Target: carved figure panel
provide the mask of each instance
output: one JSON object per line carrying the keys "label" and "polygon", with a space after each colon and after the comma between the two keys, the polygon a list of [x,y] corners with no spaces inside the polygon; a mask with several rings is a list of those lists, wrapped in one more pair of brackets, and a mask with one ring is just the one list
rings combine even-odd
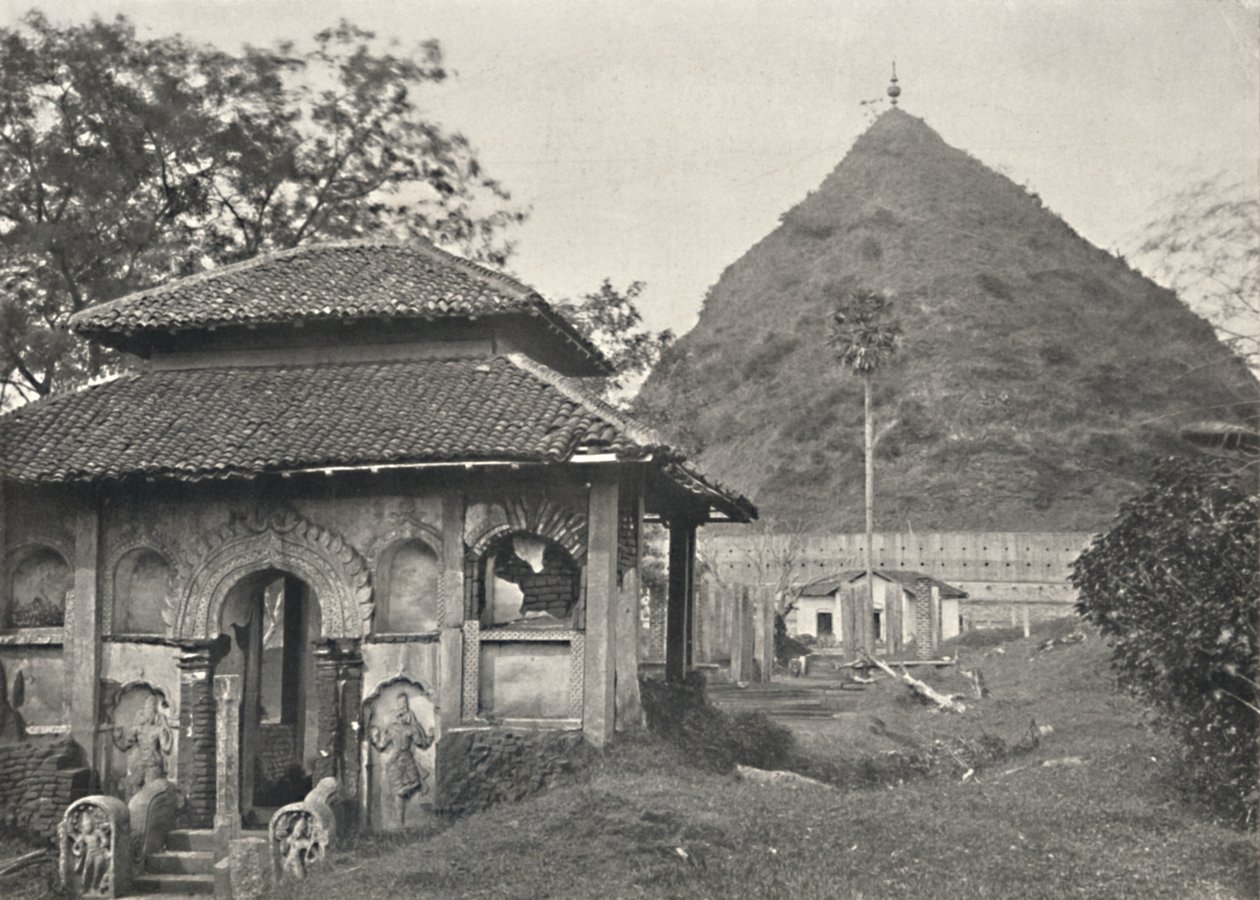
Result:
{"label": "carved figure panel", "polygon": [[58,828],[60,855],[59,875],[63,886],[70,897],[114,897],[128,894],[130,886],[130,845],[128,809],[117,798],[102,796],[89,796],[69,805]]}
{"label": "carved figure panel", "polygon": [[109,719],[112,748],[109,770],[110,788],[128,802],[143,788],[167,777],[177,728],[164,693],[147,683],[137,683],[121,689]]}
{"label": "carved figure panel", "polygon": [[404,827],[432,803],[434,768],[434,709],[428,693],[419,683],[400,677],[380,685],[364,702],[364,732],[367,744],[369,821],[373,827],[388,829]]}
{"label": "carved figure panel", "polygon": [[4,626],[14,628],[63,626],[67,599],[73,587],[73,574],[66,557],[59,551],[47,545],[28,545],[14,553],[15,563],[11,571],[9,583],[9,603]]}

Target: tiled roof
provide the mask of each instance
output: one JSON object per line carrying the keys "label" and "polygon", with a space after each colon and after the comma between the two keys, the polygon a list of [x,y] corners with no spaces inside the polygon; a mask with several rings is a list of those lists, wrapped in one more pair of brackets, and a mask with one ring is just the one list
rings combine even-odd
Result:
{"label": "tiled roof", "polygon": [[[939,589],[942,599],[960,599],[969,597],[967,593],[958,588],[920,572],[896,569],[875,568],[873,572],[886,580],[900,583],[910,594],[914,595],[916,582],[921,579],[926,579]],[[865,570],[855,570],[817,580],[802,589],[801,596],[819,597],[831,594],[846,584],[853,582],[865,575]]]}
{"label": "tiled roof", "polygon": [[591,357],[605,363],[603,356],[533,290],[514,279],[421,242],[348,241],[312,244],[267,255],[181,279],[83,310],[70,319],[78,334],[108,341],[111,336],[241,325],[254,326],[304,321],[386,318],[440,319],[522,314],[542,316],[581,345]]}
{"label": "tiled roof", "polygon": [[[21,482],[60,482],[142,475],[196,479],[345,466],[484,461],[563,462],[581,451],[613,454],[628,461],[652,455],[663,467],[686,464],[651,432],[627,420],[569,380],[559,385],[536,363],[515,355],[507,356],[308,366],[150,370],[34,403],[0,417],[0,457],[5,477]],[[752,505],[688,468],[684,470],[720,506],[755,517]]]}

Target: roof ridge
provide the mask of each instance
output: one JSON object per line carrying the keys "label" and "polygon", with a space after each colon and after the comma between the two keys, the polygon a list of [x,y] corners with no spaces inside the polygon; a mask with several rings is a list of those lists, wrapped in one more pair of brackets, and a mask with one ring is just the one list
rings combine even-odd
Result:
{"label": "roof ridge", "polygon": [[77,330],[77,324],[100,313],[141,299],[164,296],[174,290],[197,286],[219,278],[250,271],[270,263],[324,250],[351,249],[391,249],[410,250],[435,261],[454,265],[479,278],[507,288],[521,301],[534,301],[551,308],[537,291],[505,273],[495,271],[440,248],[429,239],[415,237],[406,239],[378,237],[309,242],[293,247],[270,251],[190,275],[172,277],[163,282],[81,310],[70,317],[70,325]]}
{"label": "roof ridge", "polygon": [[629,418],[608,403],[562,375],[521,353],[506,353],[499,355],[519,368],[558,390],[568,398],[622,431],[636,443],[647,449],[670,451],[671,455],[682,456],[674,448],[670,447],[656,431]]}

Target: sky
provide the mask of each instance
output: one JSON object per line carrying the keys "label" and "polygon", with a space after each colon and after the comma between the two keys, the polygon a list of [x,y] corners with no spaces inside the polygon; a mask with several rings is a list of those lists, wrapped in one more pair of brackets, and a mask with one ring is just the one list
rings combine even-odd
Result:
{"label": "sky", "polygon": [[486,167],[532,214],[517,231],[513,272],[551,299],[594,290],[602,280],[647,282],[641,303],[648,325],[682,331],[692,326],[707,288],[836,166],[876,109],[861,102],[883,98],[894,58],[907,111],[926,120],[946,140],[1035,191],[1085,237],[1108,250],[1120,246],[1166,197],[1199,178],[1223,174],[1260,192],[1260,0],[665,0],[339,0],[0,0],[6,25],[33,5],[60,22],[126,14],[145,35],[181,34],[228,49],[286,39],[302,42],[342,17],[406,45],[439,38],[454,77],[422,99],[430,116],[469,137]]}

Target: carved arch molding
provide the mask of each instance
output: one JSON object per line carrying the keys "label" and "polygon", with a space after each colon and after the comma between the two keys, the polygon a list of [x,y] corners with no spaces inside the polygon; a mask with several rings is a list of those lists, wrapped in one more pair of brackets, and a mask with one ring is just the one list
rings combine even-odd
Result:
{"label": "carved arch molding", "polygon": [[476,534],[466,536],[466,542],[472,555],[477,558],[484,554],[492,541],[501,535],[517,532],[532,533],[551,540],[563,547],[578,565],[585,564],[587,533],[587,516],[552,498],[537,494],[518,494],[502,498],[488,505],[485,516]]}
{"label": "carved arch molding", "polygon": [[292,509],[258,509],[246,515],[234,514],[230,523],[203,536],[189,568],[171,637],[186,639],[207,639],[219,633],[219,619],[228,591],[244,577],[273,568],[291,573],[307,582],[314,592],[320,608],[322,637],[360,637],[369,631],[374,608],[369,567],[364,558],[338,534],[311,521]]}

